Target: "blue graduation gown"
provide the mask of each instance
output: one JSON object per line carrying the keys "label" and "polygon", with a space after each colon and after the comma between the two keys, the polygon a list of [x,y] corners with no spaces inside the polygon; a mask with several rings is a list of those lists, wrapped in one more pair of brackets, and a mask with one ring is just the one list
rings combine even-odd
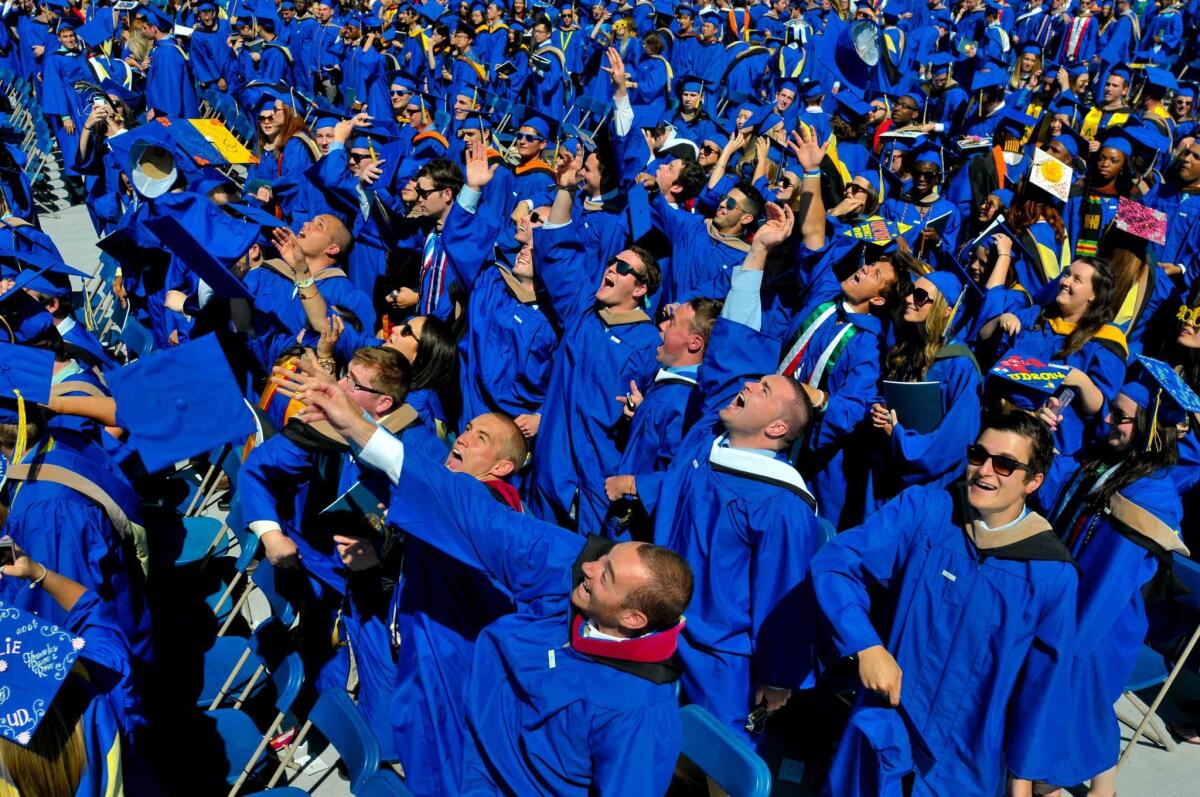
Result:
{"label": "blue graduation gown", "polygon": [[550,298],[561,338],[545,399],[527,499],[535,516],[567,522],[578,492],[578,511],[573,526],[585,531],[599,530],[609,504],[603,488],[605,477],[616,474],[620,458],[615,431],[623,412],[614,397],[627,393],[629,381],[646,384],[656,370],[655,353],[661,336],[649,317],[640,311],[613,313],[596,307],[594,254],[586,251],[575,222],[555,229],[540,228],[534,231],[535,272]]}
{"label": "blue graduation gown", "polygon": [[[1087,728],[1087,732],[1073,735],[1071,762],[1053,783],[1081,782],[1116,765],[1121,745],[1120,728],[1112,705],[1121,697],[1149,628],[1142,590],[1158,571],[1158,561],[1150,549],[1177,544],[1183,510],[1179,491],[1168,470],[1159,470],[1122,488],[1109,504],[1110,513],[1097,513],[1083,518],[1062,532],[1080,568],[1076,640],[1070,695],[1064,727]],[[1139,509],[1145,514],[1135,519],[1129,509]]]}
{"label": "blue graduation gown", "polygon": [[[21,483],[10,479],[5,488],[11,497],[9,516],[3,529],[31,558],[93,590],[107,605],[111,616],[126,637],[143,672],[153,665],[149,615],[144,592],[144,575],[134,552],[133,540],[121,537],[101,505],[73,489],[46,478]],[[56,433],[53,446],[26,454],[25,462],[59,466],[78,474],[102,489],[133,523],[140,523],[140,501],[114,461],[96,444],[88,442],[82,435],[65,430]],[[63,625],[67,616],[45,590],[20,589],[8,598],[13,605],[36,614],[54,624]]]}
{"label": "blue graduation gown", "polygon": [[[88,66],[86,60],[80,52],[59,48],[53,52],[47,52],[43,59],[42,100],[42,111],[51,118],[54,132],[66,165],[70,165],[78,148],[79,128],[86,115],[82,109],[79,94],[73,87],[77,81],[94,81],[94,76]],[[77,127],[75,133],[67,134],[63,127],[63,121],[66,117],[72,119]]]}
{"label": "blue graduation gown", "polygon": [[206,30],[197,26],[192,33],[190,50],[191,64],[197,83],[201,87],[205,87],[223,78],[230,84],[230,67],[234,59],[232,50],[228,44],[230,33],[228,23],[224,20],[217,20],[213,30]]}
{"label": "blue graduation gown", "polygon": [[488,241],[493,239],[501,220],[492,205],[496,195],[489,193],[488,201],[475,213],[456,202],[448,217],[444,235],[449,264],[459,284],[468,286],[466,331],[459,343],[462,419],[464,423],[483,413],[499,411],[512,416],[537,412],[541,407],[550,377],[552,355],[558,345],[558,339],[534,292],[523,288],[501,263],[490,263]]}
{"label": "blue graduation gown", "polygon": [[703,403],[702,417],[681,444],[673,464],[664,472],[637,474],[638,496],[654,520],[654,542],[673,549],[690,562],[696,585],[680,652],[686,668],[681,682],[686,700],[705,706],[738,735],[754,744],[744,727],[758,684],[792,689],[812,686],[816,610],[806,580],[809,562],[824,539],[815,511],[815,502],[799,474],[782,456],[728,447],[718,415],[747,381],[771,372],[776,358],[777,340],[722,318],[716,324],[700,374]]}
{"label": "blue graduation gown", "polygon": [[[912,794],[993,797],[1002,789],[1006,770],[1021,778],[1041,779],[1056,771],[1066,741],[1056,720],[1060,699],[1067,689],[1074,632],[1077,575],[1068,555],[1039,516],[1029,516],[1022,522],[1047,531],[1007,545],[1014,532],[978,530],[979,546],[968,536],[956,511],[955,487],[914,486],[901,493],[861,526],[842,533],[825,545],[812,561],[812,581],[821,609],[833,628],[833,642],[842,656],[885,643],[870,622],[868,585],[885,585],[895,607],[887,647],[904,673],[901,702],[917,735],[930,750],[935,761],[916,773]],[[863,752],[861,740],[847,734],[835,755],[834,772],[844,772],[837,761]],[[837,795],[871,795],[861,783],[836,781],[829,784]],[[998,548],[987,542],[989,534],[997,535]],[[854,708],[861,712],[865,695]]]}
{"label": "blue graduation gown", "polygon": [[168,36],[155,44],[150,54],[150,65],[147,72],[146,95],[147,106],[172,119],[189,119],[199,117],[199,102],[196,92],[195,83],[188,57],[173,36]]}
{"label": "blue graduation gown", "polygon": [[319,148],[303,133],[291,137],[284,146],[282,155],[273,149],[265,149],[258,153],[259,162],[249,168],[247,180],[262,179],[271,185],[275,201],[283,212],[284,221],[298,226],[308,220],[311,199],[308,195],[308,180],[305,173],[319,158]]}
{"label": "blue graduation gown", "polygon": [[680,368],[660,369],[652,382],[644,391],[644,399],[631,420],[627,439],[618,469],[620,474],[635,474],[666,470],[673,460],[684,435],[685,412],[696,391],[696,366]]}
{"label": "blue graduation gown", "polygon": [[[611,794],[651,797],[665,793],[681,745],[678,706],[673,683],[659,682],[604,664],[567,646],[572,567],[585,551],[586,538],[512,511],[494,499],[485,486],[465,474],[455,474],[406,448],[404,464],[389,510],[389,519],[432,547],[482,573],[515,604],[516,611],[485,627],[476,641],[464,691],[469,738],[463,740],[464,764],[458,794],[578,795]],[[411,501],[413,495],[437,495],[437,501]]]}
{"label": "blue graduation gown", "polygon": [[670,265],[665,274],[660,292],[662,302],[671,303],[696,298],[701,290],[721,274],[740,264],[749,250],[749,245],[741,239],[720,237],[710,221],[699,215],[672,208],[660,194],[651,201],[651,219],[654,226],[666,235],[672,244]]}

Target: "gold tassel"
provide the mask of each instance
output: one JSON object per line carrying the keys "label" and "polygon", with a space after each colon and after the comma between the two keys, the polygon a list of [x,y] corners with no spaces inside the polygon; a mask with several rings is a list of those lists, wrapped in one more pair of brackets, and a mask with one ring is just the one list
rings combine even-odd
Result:
{"label": "gold tassel", "polygon": [[16,396],[18,417],[18,429],[13,454],[13,462],[17,463],[21,462],[27,448],[28,427],[25,404],[20,390],[14,388],[13,392]]}
{"label": "gold tassel", "polygon": [[1158,449],[1154,446],[1158,442],[1157,427],[1157,418],[1161,402],[1162,388],[1160,387],[1155,396],[1154,408],[1151,419],[1149,436],[1145,451],[1148,452]]}

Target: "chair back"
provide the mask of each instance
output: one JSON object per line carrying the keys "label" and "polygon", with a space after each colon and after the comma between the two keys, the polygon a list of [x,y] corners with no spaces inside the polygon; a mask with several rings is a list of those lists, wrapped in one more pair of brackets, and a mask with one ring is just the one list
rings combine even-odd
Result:
{"label": "chair back", "polygon": [[303,684],[304,676],[303,662],[298,652],[293,652],[286,655],[270,673],[276,694],[275,701],[275,707],[280,714],[285,714],[291,707],[298,695]]}
{"label": "chair back", "polygon": [[1200,611],[1200,564],[1176,552],[1173,556],[1173,573],[1176,580],[1188,590],[1188,594],[1177,596],[1176,600],[1180,603]]}
{"label": "chair back", "polygon": [[766,763],[741,739],[714,717],[708,710],[696,705],[687,705],[681,710],[682,732],[682,752],[731,797],[769,797],[771,790],[771,775]]}
{"label": "chair back", "polygon": [[258,562],[257,566],[252,576],[252,580],[267,600],[275,616],[279,618],[285,625],[291,625],[296,617],[296,611],[290,602],[279,593],[276,584],[276,577],[275,568],[264,558]]}
{"label": "chair back", "polygon": [[385,769],[377,772],[368,778],[356,793],[356,797],[414,797],[413,793],[409,790],[400,777],[391,771]]}
{"label": "chair back", "polygon": [[309,720],[331,743],[346,766],[351,783],[350,791],[357,795],[364,782],[378,770],[381,754],[380,746],[373,732],[363,719],[357,707],[346,692],[335,688],[327,691],[321,695],[309,714]]}

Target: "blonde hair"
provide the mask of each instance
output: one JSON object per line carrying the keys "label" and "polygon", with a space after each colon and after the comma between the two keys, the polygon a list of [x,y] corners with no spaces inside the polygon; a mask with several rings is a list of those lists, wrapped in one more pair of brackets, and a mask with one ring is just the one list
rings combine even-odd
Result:
{"label": "blonde hair", "polygon": [[916,381],[924,379],[937,354],[944,345],[945,332],[951,320],[948,313],[949,305],[946,297],[939,292],[931,300],[931,308],[924,321],[919,324],[900,324],[896,326],[897,342],[889,351],[886,360],[888,378],[903,381]]}
{"label": "blonde hair", "polygon": [[81,719],[88,702],[88,694],[76,675],[71,674],[55,697],[38,726],[28,746],[22,746],[0,738],[0,783],[6,781],[14,786],[18,795],[70,795],[75,793],[88,763]]}

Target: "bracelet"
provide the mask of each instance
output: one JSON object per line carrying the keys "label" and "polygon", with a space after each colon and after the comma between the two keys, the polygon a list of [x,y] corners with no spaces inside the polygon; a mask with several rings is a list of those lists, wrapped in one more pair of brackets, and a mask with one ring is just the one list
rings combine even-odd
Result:
{"label": "bracelet", "polygon": [[302,280],[298,280],[294,282],[295,287],[300,290],[313,286],[314,282],[314,278],[311,275],[307,278]]}
{"label": "bracelet", "polygon": [[334,358],[317,358],[317,365],[330,374],[334,374],[336,369],[336,362]]}
{"label": "bracelet", "polygon": [[1012,257],[1010,252],[998,252],[996,257],[1000,257],[1002,256],[1011,258]]}
{"label": "bracelet", "polygon": [[31,581],[29,585],[29,589],[33,589],[43,582],[49,573],[48,568],[42,563],[43,571],[41,576]]}
{"label": "bracelet", "polygon": [[300,291],[297,292],[298,297],[303,301],[315,298],[320,292],[315,290],[307,295]]}
{"label": "bracelet", "polygon": [[806,170],[802,173],[804,178],[817,177],[821,177],[823,172],[819,169],[814,169],[812,170]]}

